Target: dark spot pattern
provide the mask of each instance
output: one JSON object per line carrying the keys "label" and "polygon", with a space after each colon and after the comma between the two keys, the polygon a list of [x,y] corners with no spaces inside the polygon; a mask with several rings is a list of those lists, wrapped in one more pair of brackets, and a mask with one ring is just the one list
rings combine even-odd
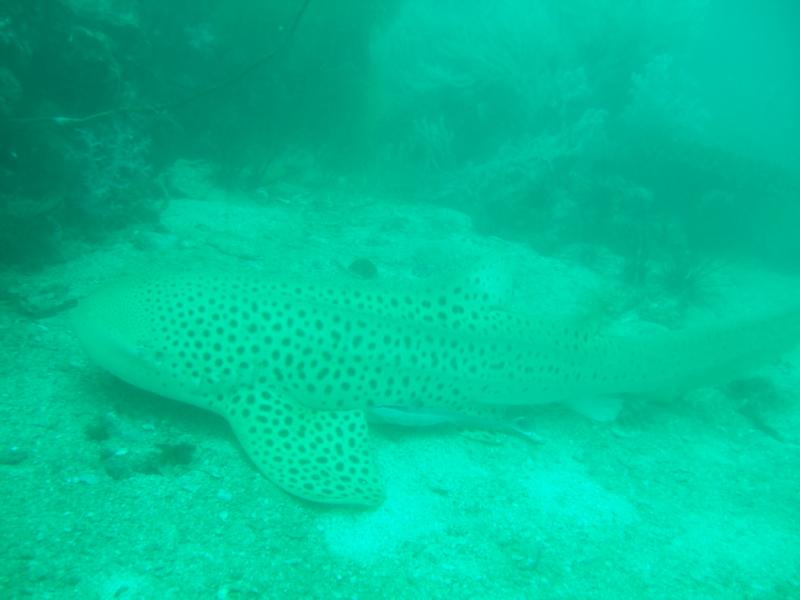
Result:
{"label": "dark spot pattern", "polygon": [[[305,499],[322,502],[374,506],[382,500],[383,494],[368,445],[367,428],[362,411],[355,410],[337,411],[320,411],[306,408],[283,398],[267,389],[256,389],[255,394],[239,393],[232,396],[228,417],[242,444],[253,461],[265,475],[289,492]],[[255,399],[250,408],[244,408],[252,395]]]}
{"label": "dark spot pattern", "polygon": [[[368,473],[364,425],[359,410],[371,406],[444,407],[469,414],[476,405],[507,405],[540,403],[624,388],[625,380],[639,375],[631,369],[613,368],[614,341],[572,326],[511,315],[489,309],[488,298],[469,287],[452,287],[412,293],[265,281],[246,275],[187,275],[141,282],[131,290],[129,301],[137,305],[152,362],[158,366],[157,388],[169,395],[213,410],[230,418],[255,462],[272,478],[296,495],[333,502],[360,496],[365,504],[375,500],[374,473]],[[325,463],[345,451],[344,474],[338,479]],[[282,425],[270,410],[292,419]],[[311,432],[320,426],[326,434]]]}

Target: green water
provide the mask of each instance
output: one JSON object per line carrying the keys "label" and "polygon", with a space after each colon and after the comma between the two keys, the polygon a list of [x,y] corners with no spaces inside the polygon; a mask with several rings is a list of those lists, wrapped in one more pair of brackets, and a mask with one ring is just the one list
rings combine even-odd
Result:
{"label": "green water", "polygon": [[[714,598],[800,598],[800,353],[784,350],[800,308],[800,5],[790,0],[555,1],[399,0],[372,1],[6,0],[0,3],[0,360],[0,593],[3,598]],[[599,398],[523,406],[494,397],[468,403],[438,396],[433,404],[459,409],[427,413],[424,399],[383,406],[396,422],[369,424],[368,442],[384,499],[370,510],[300,500],[260,474],[223,418],[114,380],[84,352],[70,324],[69,311],[104,283],[121,277],[209,271],[236,273],[237,280],[290,281],[384,297],[436,298],[436,289],[482,294],[478,324],[521,322],[559,341],[561,330],[626,340],[669,339],[672,353],[639,377],[664,382],[664,392],[624,398],[618,417],[602,422],[584,416]],[[678,397],[669,393],[668,367],[702,353],[706,371],[714,371],[713,355],[756,355],[767,347],[769,356],[724,367],[725,381],[697,379],[697,387]],[[413,371],[412,352],[389,365],[370,357],[386,394],[397,394],[391,370]],[[519,346],[551,348],[567,372],[582,372],[566,345],[534,340]],[[239,366],[225,382],[242,393],[250,367]],[[416,375],[419,389],[439,390],[430,369]],[[147,357],[141,346],[119,344],[127,359]],[[447,389],[464,389],[455,366],[447,375]],[[476,270],[491,277],[474,291],[468,286]],[[491,352],[491,339],[467,341]],[[126,315],[124,298],[108,314]]]}

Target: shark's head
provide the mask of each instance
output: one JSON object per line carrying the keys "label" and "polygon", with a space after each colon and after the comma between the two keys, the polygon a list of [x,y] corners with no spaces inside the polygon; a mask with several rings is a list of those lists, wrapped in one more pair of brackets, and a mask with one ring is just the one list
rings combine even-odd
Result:
{"label": "shark's head", "polygon": [[[88,297],[73,312],[72,319],[77,336],[93,361],[124,381],[150,392],[212,410],[227,418],[250,458],[265,475],[296,496],[319,502],[375,506],[384,495],[370,454],[366,423],[361,410],[318,410],[297,401],[280,381],[296,375],[293,360],[302,353],[305,331],[315,331],[314,322],[323,324],[318,314],[303,331],[300,319],[302,310],[308,319],[312,309],[287,302],[291,294],[303,289],[257,283],[247,276],[182,276],[122,280]],[[292,347],[289,332],[296,336],[300,350]],[[272,354],[281,351],[284,359],[278,362]],[[283,293],[280,303],[272,297]]]}
{"label": "shark's head", "polygon": [[153,313],[148,293],[149,285],[137,285],[136,281],[123,280],[102,289],[83,300],[71,315],[73,327],[81,344],[94,362],[126,382],[154,393],[172,396],[186,396],[175,390],[175,382],[165,374],[164,364],[171,358],[164,355],[163,349],[154,346],[152,342],[158,338],[158,319]]}

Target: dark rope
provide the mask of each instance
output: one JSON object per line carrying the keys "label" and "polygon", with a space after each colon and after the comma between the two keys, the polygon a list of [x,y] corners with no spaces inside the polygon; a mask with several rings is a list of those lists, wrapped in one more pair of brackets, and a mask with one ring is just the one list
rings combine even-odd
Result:
{"label": "dark rope", "polygon": [[303,0],[281,42],[271,51],[232,76],[194,93],[188,97],[180,100],[155,105],[141,106],[127,106],[115,108],[80,117],[36,117],[9,119],[10,122],[25,123],[51,122],[60,125],[82,124],[91,121],[112,116],[117,114],[167,111],[182,107],[234,85],[269,62],[290,46],[296,32],[309,5],[312,0]]}

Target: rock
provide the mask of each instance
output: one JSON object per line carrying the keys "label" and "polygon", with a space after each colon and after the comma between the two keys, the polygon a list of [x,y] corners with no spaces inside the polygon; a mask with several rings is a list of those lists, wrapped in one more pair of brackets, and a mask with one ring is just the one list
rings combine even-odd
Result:
{"label": "rock", "polygon": [[35,319],[48,318],[77,305],[77,301],[66,284],[55,283],[38,285],[21,285],[3,292],[4,299],[20,314]]}
{"label": "rock", "polygon": [[28,452],[16,446],[0,447],[0,464],[5,465],[16,465],[21,463],[28,458]]}
{"label": "rock", "polygon": [[357,258],[351,262],[347,269],[352,274],[362,279],[375,279],[378,275],[378,270],[374,263],[368,259],[364,258]]}

